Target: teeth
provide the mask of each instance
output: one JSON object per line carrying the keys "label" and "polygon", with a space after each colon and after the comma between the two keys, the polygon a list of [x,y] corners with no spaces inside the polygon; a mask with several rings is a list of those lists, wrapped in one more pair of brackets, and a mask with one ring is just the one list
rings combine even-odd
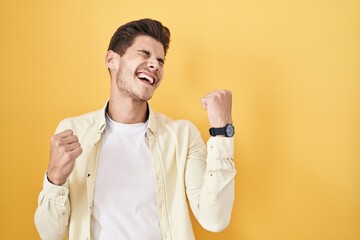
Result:
{"label": "teeth", "polygon": [[154,79],[146,74],[145,73],[141,73],[137,76],[140,78],[147,79],[151,85],[152,84],[154,83]]}

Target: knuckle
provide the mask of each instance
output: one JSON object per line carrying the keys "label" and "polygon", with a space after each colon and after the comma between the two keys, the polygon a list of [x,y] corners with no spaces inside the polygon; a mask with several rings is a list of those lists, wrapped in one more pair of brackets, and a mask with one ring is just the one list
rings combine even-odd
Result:
{"label": "knuckle", "polygon": [[215,96],[217,97],[221,97],[224,93],[223,90],[219,90],[215,92]]}
{"label": "knuckle", "polygon": [[60,139],[55,139],[52,143],[55,148],[60,148],[61,146],[61,141],[58,140]]}
{"label": "knuckle", "polygon": [[64,131],[66,133],[70,135],[73,135],[73,131],[70,129],[68,129]]}
{"label": "knuckle", "polygon": [[59,145],[57,146],[59,151],[62,152],[66,152],[66,150],[65,146],[61,145]]}
{"label": "knuckle", "polygon": [[76,147],[74,148],[78,150],[82,148],[81,147],[80,143],[76,143],[74,147]]}
{"label": "knuckle", "polygon": [[71,153],[66,153],[64,156],[64,160],[67,162],[71,161],[73,157],[72,157]]}
{"label": "knuckle", "polygon": [[55,143],[57,140],[58,139],[56,135],[52,135],[54,136],[51,136],[50,141],[53,143]]}

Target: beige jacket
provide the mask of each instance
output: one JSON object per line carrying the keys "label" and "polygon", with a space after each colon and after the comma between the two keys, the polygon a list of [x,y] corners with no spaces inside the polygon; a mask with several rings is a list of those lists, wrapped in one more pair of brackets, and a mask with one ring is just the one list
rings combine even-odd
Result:
{"label": "beige jacket", "polygon": [[[150,110],[147,134],[152,163],[156,180],[156,191],[158,207],[158,214],[163,240],[189,240],[194,239],[188,208],[187,199],[194,215],[201,225],[207,230],[216,232],[224,229],[229,223],[234,200],[234,177],[236,173],[233,160],[234,150],[234,138],[212,137],[207,141],[207,150],[199,132],[193,124],[185,120],[172,120],[163,115]],[[42,190],[39,196],[37,209],[35,215],[35,224],[42,239],[49,240],[63,239],[67,237],[71,240],[90,240],[90,223],[94,192],[98,152],[102,134],[105,129],[105,107],[103,109],[80,116],[63,120],[59,125],[56,131],[57,133],[70,128],[78,137],[84,152],[77,158],[74,170],[63,187],[52,185],[45,176]]]}

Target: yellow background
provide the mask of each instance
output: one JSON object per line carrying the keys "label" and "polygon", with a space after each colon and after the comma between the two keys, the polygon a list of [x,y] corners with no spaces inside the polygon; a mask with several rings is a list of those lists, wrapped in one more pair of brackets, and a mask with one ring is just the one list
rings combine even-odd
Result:
{"label": "yellow background", "polygon": [[247,1],[241,0],[123,1],[20,0],[16,1],[1,1],[0,6],[0,65],[1,75],[0,86],[1,132],[0,171],[0,239],[39,239],[33,223],[33,217],[44,172],[47,168],[50,138],[60,120],[66,117],[76,115],[102,107],[109,95],[109,79],[104,60],[107,44],[116,28],[127,21],[147,17],[158,19],[172,30],[172,39],[165,66],[166,73],[162,85],[151,102],[153,108],[174,118],[187,118],[197,124],[204,137],[208,137],[207,117],[198,100],[210,90],[224,88],[233,90],[233,116],[236,127],[236,197],[231,224],[224,232],[217,234],[207,232],[194,222],[195,235],[201,240],[360,240],[360,0],[307,0],[299,1],[277,0],[263,0]]}

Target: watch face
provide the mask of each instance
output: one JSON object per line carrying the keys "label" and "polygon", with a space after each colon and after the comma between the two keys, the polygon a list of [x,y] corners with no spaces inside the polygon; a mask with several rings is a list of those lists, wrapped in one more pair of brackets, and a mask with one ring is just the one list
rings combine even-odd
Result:
{"label": "watch face", "polygon": [[234,129],[233,125],[229,124],[226,126],[225,132],[226,130],[226,134],[228,137],[232,137],[234,134]]}

